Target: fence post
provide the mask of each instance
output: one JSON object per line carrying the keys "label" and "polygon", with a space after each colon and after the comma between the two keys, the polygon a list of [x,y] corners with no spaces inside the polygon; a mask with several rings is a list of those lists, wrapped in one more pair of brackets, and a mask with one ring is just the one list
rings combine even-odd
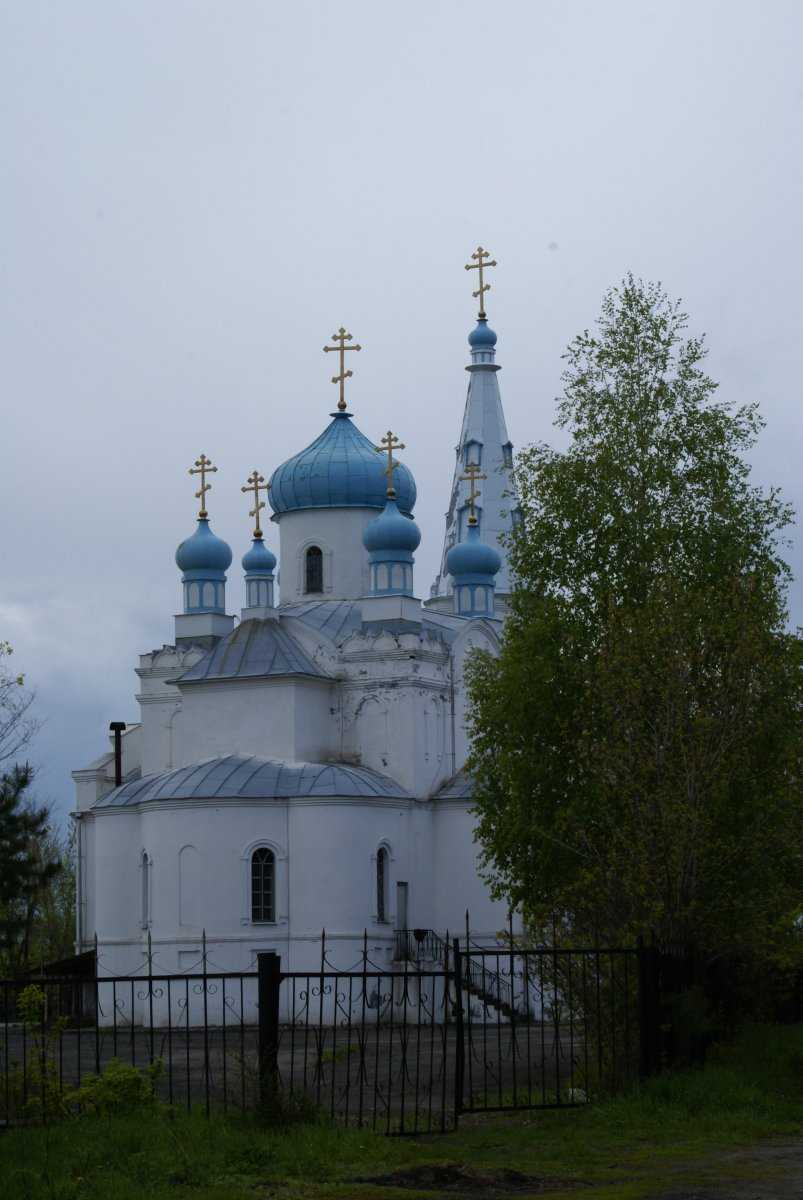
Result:
{"label": "fence post", "polygon": [[656,1052],[658,1011],[657,982],[657,954],[655,946],[645,946],[643,938],[639,936],[637,945],[638,965],[638,1000],[639,1022],[639,1073],[641,1078],[645,1079],[654,1074],[657,1068],[657,1056]]}
{"label": "fence post", "polygon": [[453,943],[453,962],[455,993],[455,1011],[456,1023],[454,1096],[455,1114],[455,1126],[463,1109],[464,1097],[464,1021],[462,979],[462,957],[460,949],[459,938],[455,937]]}
{"label": "fence post", "polygon": [[281,976],[281,958],[274,951],[257,954],[258,986],[258,1037],[260,1105],[269,1105],[275,1093],[278,1076],[279,1003]]}

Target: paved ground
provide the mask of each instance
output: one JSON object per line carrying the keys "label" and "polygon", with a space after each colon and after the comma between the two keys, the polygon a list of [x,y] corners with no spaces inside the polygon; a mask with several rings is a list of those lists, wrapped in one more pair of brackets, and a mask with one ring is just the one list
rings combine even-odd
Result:
{"label": "paved ground", "polygon": [[[347,1023],[339,1026],[282,1026],[278,1054],[278,1072],[285,1093],[306,1096],[312,1103],[347,1123],[368,1124],[376,1128],[427,1131],[450,1128],[454,1121],[457,1033],[454,1025],[369,1025],[353,1027]],[[48,1051],[66,1088],[117,1058],[142,1068],[158,1058],[163,1065],[158,1087],[161,1095],[173,1104],[253,1108],[259,1099],[258,1036],[256,1026],[240,1024],[225,1028],[193,1029],[124,1027],[65,1031]],[[465,1042],[464,1096],[467,1106],[476,1108],[513,1107],[552,1101],[558,1092],[564,1100],[584,1101],[585,1093],[577,1087],[576,1071],[582,1070],[582,1045],[566,1036],[555,1039],[554,1029],[535,1026],[512,1029],[508,1026],[472,1029]],[[16,1028],[9,1029],[7,1045],[0,1029],[0,1108],[3,1100],[3,1064],[30,1064],[37,1054],[36,1043]]]}

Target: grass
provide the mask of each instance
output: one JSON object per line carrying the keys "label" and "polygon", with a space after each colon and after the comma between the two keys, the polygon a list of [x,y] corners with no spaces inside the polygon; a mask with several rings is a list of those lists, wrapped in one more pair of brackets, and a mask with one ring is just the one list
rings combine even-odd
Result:
{"label": "grass", "polygon": [[[393,1140],[361,1130],[341,1130],[321,1121],[269,1129],[252,1119],[205,1119],[202,1114],[139,1113],[111,1118],[83,1118],[40,1128],[17,1129],[0,1135],[0,1195],[6,1200],[137,1200],[144,1196],[161,1200],[243,1200],[269,1196],[353,1198],[357,1200],[408,1200],[445,1194],[436,1188],[437,1168],[450,1164],[478,1176],[477,1197],[502,1194],[482,1187],[482,1181],[511,1169],[555,1184],[530,1194],[569,1197],[573,1180],[592,1185],[594,1200],[622,1200],[653,1195],[656,1187],[722,1179],[721,1153],[775,1135],[800,1136],[803,1119],[803,1027],[757,1028],[747,1031],[733,1047],[718,1050],[704,1070],[671,1073],[651,1081],[637,1092],[579,1109],[465,1118],[459,1130],[447,1136]],[[373,1179],[402,1171],[421,1185],[404,1191]],[[727,1170],[760,1170],[731,1163]]]}

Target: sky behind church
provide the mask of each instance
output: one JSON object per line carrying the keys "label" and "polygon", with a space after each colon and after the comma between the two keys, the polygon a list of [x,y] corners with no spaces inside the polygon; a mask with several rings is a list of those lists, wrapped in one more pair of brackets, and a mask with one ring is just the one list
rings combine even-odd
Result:
{"label": "sky behind church", "polygon": [[[202,450],[220,466],[208,504],[214,529],[233,545],[228,611],[242,605],[239,561],[251,528],[240,487],[254,465],[265,474],[320,433],[337,398],[323,344],[344,323],[362,344],[349,392],[357,424],[371,437],[391,427],[401,435],[419,488],[416,593],[425,598],[436,572],[466,384],[467,341],[475,309],[463,264],[480,241],[499,261],[488,300],[508,427],[515,445],[561,438],[552,427],[563,349],[574,333],[594,322],[604,290],[631,270],[682,297],[694,330],[708,333],[710,371],[734,403],[757,399],[769,424],[753,457],[756,482],[777,485],[803,510],[801,391],[801,214],[803,210],[803,6],[796,0],[605,1],[319,3],[258,0],[1,0],[0,5],[0,132],[3,148],[0,367],[4,408],[2,448],[3,551],[0,630],[35,690],[44,725],[33,748],[41,795],[66,812],[73,798],[69,771],[103,752],[109,719],[135,720],[136,655],[170,640],[181,595],[174,548],[193,529],[196,504],[187,468]],[[793,591],[793,620],[803,623],[803,586]],[[798,531],[789,559],[801,578],[801,540]]]}

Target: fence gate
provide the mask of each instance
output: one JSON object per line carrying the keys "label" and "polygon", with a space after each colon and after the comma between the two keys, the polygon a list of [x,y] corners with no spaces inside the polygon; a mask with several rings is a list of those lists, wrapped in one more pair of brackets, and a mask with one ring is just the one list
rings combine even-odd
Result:
{"label": "fence gate", "polygon": [[619,1090],[638,1077],[640,1068],[639,950],[628,948],[561,949],[556,947],[528,949],[461,948],[458,938],[452,943],[458,1019],[455,1113],[583,1105],[602,1090]]}
{"label": "fence gate", "polygon": [[313,1105],[345,1125],[366,1126],[386,1133],[407,1134],[443,1132],[454,1126],[457,1028],[453,1012],[454,981],[452,973],[441,969],[421,970],[408,965],[405,970],[385,971],[364,960],[359,970],[281,973],[276,955],[259,955],[259,994],[260,1098],[268,1107],[277,1096],[283,1104]]}

